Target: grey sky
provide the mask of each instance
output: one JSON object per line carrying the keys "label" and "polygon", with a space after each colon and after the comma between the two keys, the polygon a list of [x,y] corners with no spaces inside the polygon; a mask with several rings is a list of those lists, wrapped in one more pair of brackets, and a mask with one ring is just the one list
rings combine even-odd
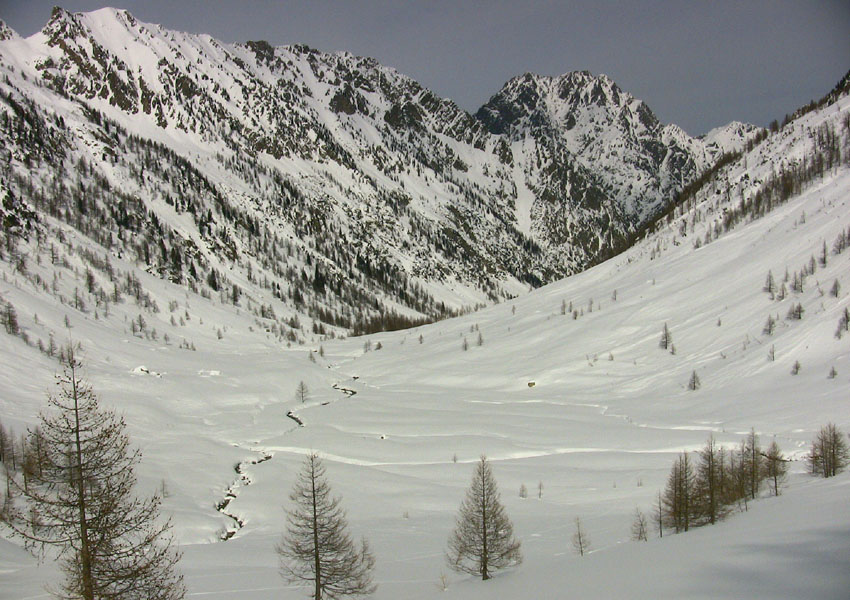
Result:
{"label": "grey sky", "polygon": [[[359,55],[372,56],[473,112],[513,76],[528,71],[549,75],[584,69],[611,76],[623,89],[646,101],[664,123],[677,123],[694,136],[735,119],[763,125],[826,93],[850,68],[850,3],[846,0],[742,0],[620,1],[559,2],[542,0],[516,1],[295,1],[247,0],[242,2],[219,0],[114,0],[141,20],[178,30],[205,33],[228,42],[264,39],[275,45],[301,43],[326,51],[346,50]],[[103,7],[103,0],[0,0],[0,18],[27,37],[42,27],[57,2],[73,12]]]}

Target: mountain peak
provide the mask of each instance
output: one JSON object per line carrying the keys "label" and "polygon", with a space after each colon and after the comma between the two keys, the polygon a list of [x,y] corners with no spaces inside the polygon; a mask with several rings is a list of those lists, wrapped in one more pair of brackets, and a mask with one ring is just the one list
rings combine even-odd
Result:
{"label": "mountain peak", "polygon": [[80,16],[84,13],[72,13],[61,7],[55,6],[48,21],[42,29],[42,33],[47,37],[49,45],[53,46],[57,45],[64,40],[71,40],[80,37],[84,34],[84,29],[80,23]]}
{"label": "mountain peak", "polygon": [[741,150],[745,145],[747,141],[763,130],[761,128],[751,124],[738,121],[733,121],[725,125],[712,129],[700,138],[708,148],[718,147],[724,152]]}
{"label": "mountain peak", "polygon": [[59,45],[64,42],[85,37],[121,37],[123,31],[128,31],[134,29],[138,26],[138,21],[129,11],[112,7],[104,7],[93,11],[73,13],[57,5],[53,10],[50,18],[42,31],[48,38],[50,45]]}
{"label": "mountain peak", "polygon": [[4,21],[0,20],[0,41],[20,38],[19,34],[13,29],[7,25]]}
{"label": "mountain peak", "polygon": [[[504,298],[582,268],[597,256],[618,246],[708,164],[703,143],[679,131],[666,136],[646,105],[620,89],[608,76],[576,71],[555,76],[526,73],[513,78],[474,117],[395,69],[346,52],[326,53],[301,45],[277,46],[262,40],[231,44],[142,22],[123,10],[108,8],[76,14],[57,7],[42,32],[27,43],[0,45],[20,68],[8,73],[13,95],[26,96],[39,81],[31,118],[53,124],[48,98],[52,93],[63,114],[44,159],[62,175],[70,168],[53,148],[69,148],[67,156],[84,155],[93,181],[120,181],[137,198],[141,217],[171,224],[168,252],[142,253],[142,260],[153,270],[219,290],[222,277],[233,283],[252,279],[258,267],[275,286],[273,296],[289,314],[307,311],[310,317],[345,328],[400,306],[409,315],[436,317],[467,303]],[[186,270],[174,276],[170,259],[176,252]],[[285,250],[270,243],[257,246],[258,231],[264,240],[287,240]],[[145,233],[159,240],[158,227],[152,224]],[[36,149],[21,148],[19,155],[31,155]],[[359,304],[339,311],[357,296]]]}
{"label": "mountain peak", "polygon": [[577,114],[583,107],[598,107],[615,113],[636,102],[634,109],[639,112],[640,119],[647,128],[653,129],[658,125],[657,120],[644,104],[621,90],[611,78],[603,74],[595,75],[586,70],[569,72],[558,76],[546,76],[533,73],[526,73],[512,78],[476,113],[476,117],[484,123],[491,132],[500,134],[542,125],[547,122],[570,129],[574,126]]}

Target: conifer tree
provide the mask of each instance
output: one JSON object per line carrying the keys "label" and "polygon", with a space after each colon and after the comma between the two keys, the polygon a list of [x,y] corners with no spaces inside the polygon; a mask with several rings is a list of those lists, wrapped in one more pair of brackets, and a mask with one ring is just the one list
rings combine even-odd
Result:
{"label": "conifer tree", "polygon": [[772,315],[768,315],[766,323],[763,329],[763,333],[766,335],[771,335],[775,332],[776,322]]}
{"label": "conifer tree", "polygon": [[850,463],[850,449],[843,433],[835,424],[830,423],[821,428],[813,442],[808,459],[812,473],[826,477],[832,477],[843,471]]}
{"label": "conifer tree", "polygon": [[696,486],[700,501],[700,512],[713,526],[720,515],[722,499],[720,493],[720,482],[722,475],[719,464],[719,457],[716,443],[712,434],[699,454],[699,463],[697,467],[697,473]]}
{"label": "conifer tree", "polygon": [[659,342],[659,346],[661,349],[668,350],[672,344],[672,337],[669,330],[667,323],[665,322],[663,326],[662,335]]}
{"label": "conifer tree", "polygon": [[698,390],[701,386],[701,382],[698,376],[695,371],[692,371],[692,374],[689,380],[688,385],[688,390],[693,391]]}
{"label": "conifer tree", "polygon": [[287,513],[288,528],[276,549],[281,559],[281,573],[288,582],[312,586],[314,600],[333,599],[351,595],[367,595],[373,593],[376,587],[371,580],[375,561],[365,538],[358,549],[347,532],[348,526],[345,513],[340,507],[340,497],[331,497],[331,489],[325,477],[325,468],[317,454],[310,454],[306,458],[290,496],[293,506]]}
{"label": "conifer tree", "polygon": [[776,290],[775,281],[771,271],[769,270],[763,290],[770,294],[771,299],[773,299]]}
{"label": "conifer tree", "polygon": [[786,478],[787,470],[787,461],[784,456],[775,440],[774,439],[763,456],[764,460],[764,474],[769,481],[773,495],[778,496],[780,492],[780,488]]}
{"label": "conifer tree", "polygon": [[691,519],[694,508],[695,493],[694,492],[695,482],[692,464],[687,453],[683,452],[675,461],[668,477],[668,482],[662,497],[664,523],[674,528],[676,532],[688,531],[691,525]]}
{"label": "conifer tree", "polygon": [[646,517],[639,507],[635,509],[634,517],[631,528],[631,539],[635,541],[648,541],[648,526]]}
{"label": "conifer tree", "polygon": [[590,550],[590,540],[586,532],[583,527],[579,517],[576,517],[574,522],[575,524],[575,530],[572,539],[573,548],[578,555],[582,556]]}
{"label": "conifer tree", "polygon": [[762,456],[758,436],[752,427],[750,432],[745,440],[745,446],[746,454],[742,457],[747,473],[748,486],[747,487],[750,498],[755,499],[758,493],[762,479]]}
{"label": "conifer tree", "polygon": [[449,539],[447,557],[448,564],[457,571],[481,576],[483,581],[489,579],[492,571],[521,563],[520,542],[514,538],[512,524],[505,512],[490,465],[485,456],[482,456],[476,467],[470,487],[460,508],[455,528]]}
{"label": "conifer tree", "polygon": [[295,395],[295,400],[301,403],[305,403],[309,397],[309,390],[307,386],[304,381],[300,381],[296,388]]}
{"label": "conifer tree", "polygon": [[147,499],[138,499],[132,491],[136,481],[134,469],[141,459],[140,451],[131,449],[124,421],[113,412],[100,407],[96,395],[79,374],[81,364],[69,347],[63,374],[57,376],[58,394],[49,396],[50,411],[40,415],[40,427],[30,433],[27,442],[29,461],[25,482],[12,477],[13,495],[23,500],[25,507],[13,502],[4,510],[3,519],[32,552],[44,559],[51,548],[56,549],[64,579],[56,595],[62,598],[152,600],[177,600],[186,595],[181,576],[176,569],[180,554],[173,545],[169,522],[157,523],[161,498],[155,495]]}

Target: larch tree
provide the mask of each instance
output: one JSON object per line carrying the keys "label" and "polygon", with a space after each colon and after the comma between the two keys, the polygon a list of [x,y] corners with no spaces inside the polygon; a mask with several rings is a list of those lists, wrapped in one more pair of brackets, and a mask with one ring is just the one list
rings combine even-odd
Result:
{"label": "larch tree", "polygon": [[308,400],[309,396],[309,391],[308,387],[304,381],[300,381],[296,388],[295,395],[295,399],[300,403],[304,403]]}
{"label": "larch tree", "polygon": [[131,448],[124,420],[112,411],[100,407],[97,396],[79,373],[81,364],[69,348],[62,376],[57,374],[58,394],[48,397],[49,411],[40,415],[40,426],[29,434],[25,448],[29,456],[25,482],[14,476],[11,481],[12,499],[3,514],[3,519],[15,536],[22,539],[28,549],[42,559],[54,548],[65,577],[60,589],[54,592],[57,597],[90,600],[176,600],[186,596],[182,576],[176,568],[180,555],[173,543],[170,521],[159,521],[160,496],[139,499],[132,493],[136,480],[134,469],[141,459],[140,452]]}
{"label": "larch tree", "polygon": [[346,516],[340,505],[341,498],[331,496],[331,489],[325,477],[325,467],[317,454],[310,454],[306,458],[289,498],[294,505],[287,512],[287,531],[276,548],[281,560],[281,573],[287,581],[312,587],[314,600],[331,600],[345,596],[361,596],[373,593],[377,586],[373,584],[372,576],[375,560],[366,540],[362,539],[359,548],[355,545],[347,531],[348,527]]}
{"label": "larch tree", "polygon": [[662,335],[659,342],[659,347],[662,349],[667,350],[671,348],[672,344],[672,336],[669,330],[667,323],[665,322],[663,326]]}
{"label": "larch tree", "polygon": [[694,509],[695,493],[695,479],[692,464],[687,453],[683,451],[674,463],[662,498],[664,524],[673,527],[677,533],[689,530]]}
{"label": "larch tree", "polygon": [[508,566],[520,564],[522,560],[519,541],[514,538],[512,524],[505,512],[490,465],[485,456],[482,456],[476,467],[471,484],[461,505],[456,521],[456,526],[449,539],[447,557],[448,563],[453,570],[481,576],[484,581],[490,578],[491,572]]}
{"label": "larch tree", "polygon": [[639,507],[635,509],[633,521],[631,527],[631,539],[635,541],[648,541],[648,525],[646,517]]}
{"label": "larch tree", "polygon": [[581,556],[590,551],[590,540],[585,530],[582,525],[580,518],[576,517],[574,522],[575,524],[575,530],[572,539],[572,543],[574,551]]}
{"label": "larch tree", "polygon": [[821,428],[814,440],[808,459],[812,473],[826,477],[832,477],[844,470],[850,463],[850,448],[841,431],[835,424],[830,423]]}
{"label": "larch tree", "polygon": [[695,370],[693,370],[688,382],[687,389],[691,391],[697,391],[701,386],[701,382]]}
{"label": "larch tree", "polygon": [[768,315],[768,317],[764,327],[763,328],[763,333],[768,336],[772,335],[775,331],[776,327],[776,321],[772,315]]}
{"label": "larch tree", "polygon": [[730,476],[730,490],[729,497],[739,504],[743,506],[744,510],[748,510],[748,504],[750,496],[750,472],[748,456],[749,456],[749,450],[745,439],[741,441],[737,449],[730,452],[730,464],[729,468]]}
{"label": "larch tree", "polygon": [[776,289],[775,281],[771,271],[769,270],[763,290],[770,294],[771,299],[773,300]]}
{"label": "larch tree", "polygon": [[744,463],[747,470],[749,483],[748,488],[751,499],[755,499],[758,493],[762,479],[762,455],[759,443],[759,438],[752,427],[750,432],[745,440],[746,454],[744,458]]}
{"label": "larch tree", "polygon": [[714,524],[720,516],[722,511],[721,481],[722,476],[717,445],[712,434],[703,449],[699,453],[699,462],[697,466],[696,481],[697,494],[699,499],[699,511],[703,517],[708,519],[709,523]]}
{"label": "larch tree", "polygon": [[764,473],[770,484],[771,489],[774,496],[780,495],[780,488],[784,482],[786,477],[788,468],[787,461],[775,440],[773,440],[767,450],[763,455]]}
{"label": "larch tree", "polygon": [[665,507],[662,495],[659,491],[653,507],[653,517],[655,525],[658,531],[659,537],[663,539],[663,532],[665,516]]}

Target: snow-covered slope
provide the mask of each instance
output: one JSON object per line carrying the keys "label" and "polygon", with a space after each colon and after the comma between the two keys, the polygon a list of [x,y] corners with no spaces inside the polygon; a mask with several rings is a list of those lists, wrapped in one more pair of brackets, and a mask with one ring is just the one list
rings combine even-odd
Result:
{"label": "snow-covered slope", "polygon": [[747,141],[759,134],[759,129],[750,124],[735,121],[726,125],[713,129],[707,133],[701,138],[708,150],[718,156],[724,152],[742,151]]}
{"label": "snow-covered slope", "polygon": [[[305,593],[281,581],[273,548],[285,526],[283,507],[304,453],[317,450],[326,459],[329,481],[344,500],[353,534],[368,536],[377,556],[377,599],[450,597],[466,600],[497,597],[724,598],[843,598],[850,587],[848,473],[827,481],[812,479],[802,459],[816,430],[829,421],[850,432],[850,334],[836,335],[844,311],[850,307],[850,251],[839,242],[850,234],[850,170],[848,166],[850,98],[844,92],[832,105],[804,114],[724,166],[646,238],[617,258],[508,302],[416,329],[284,349],[250,312],[216,296],[209,299],[150,274],[138,274],[138,285],[121,286],[121,300],[98,306],[86,290],[85,255],[98,246],[77,240],[69,226],[61,239],[6,247],[0,295],[13,305],[32,346],[13,336],[0,336],[0,412],[4,425],[20,430],[34,423],[58,363],[33,347],[52,333],[59,344],[69,337],[83,344],[88,378],[106,403],[125,413],[133,441],[141,447],[140,492],[166,487],[164,510],[174,518],[190,594],[211,598],[300,598]],[[627,541],[634,507],[649,511],[677,453],[698,449],[712,433],[721,445],[735,445],[752,426],[765,444],[775,439],[792,461],[789,484],[780,498],[763,498],[719,525],[640,544]],[[488,455],[525,556],[525,562],[485,583],[449,571],[442,554],[473,465],[481,453]],[[9,542],[0,542],[1,594],[16,598],[39,596],[41,584],[57,576],[51,564],[39,567]],[[580,559],[569,550],[573,518],[582,519],[595,551]],[[787,194],[769,195],[784,173],[800,173]],[[787,287],[784,298],[763,290],[768,272]],[[665,322],[671,331],[675,355],[657,346]],[[293,392],[301,380],[311,389],[307,403],[296,403]],[[111,256],[115,272],[135,272],[125,257]],[[686,389],[693,371],[702,380],[700,390]],[[236,496],[221,514],[215,507],[230,492]],[[112,285],[97,270],[94,283],[109,290]],[[764,332],[768,315],[778,323],[772,333]],[[522,483],[531,491],[528,499],[517,497]],[[801,291],[789,287],[805,271]],[[286,415],[291,410],[305,423],[302,428]],[[803,319],[790,317],[799,303]]]}
{"label": "snow-covered slope", "polygon": [[[264,304],[320,322],[322,328],[347,328],[394,312],[409,317],[439,317],[458,309],[511,297],[586,267],[597,255],[621,248],[629,235],[673,200],[676,190],[713,163],[709,147],[673,126],[662,127],[645,104],[620,91],[607,77],[575,72],[553,80],[528,75],[513,81],[474,117],[407,77],[368,58],[318,52],[303,46],[272,47],[264,41],[233,45],[140,22],[126,11],[111,9],[75,14],[57,8],[43,30],[26,39],[10,34],[0,44],[0,107],[7,120],[1,134],[6,182],[14,196],[73,225],[80,208],[50,209],[72,195],[91,199],[87,212],[110,213],[110,198],[124,194],[121,213],[91,222],[83,233],[101,240],[106,250],[137,256],[149,270],[196,287],[214,278],[213,291],[236,284]],[[519,84],[527,80],[548,91],[532,104]],[[495,103],[514,120],[502,127],[487,115]],[[750,132],[722,139],[731,146]],[[144,248],[159,243],[160,252]]]}

